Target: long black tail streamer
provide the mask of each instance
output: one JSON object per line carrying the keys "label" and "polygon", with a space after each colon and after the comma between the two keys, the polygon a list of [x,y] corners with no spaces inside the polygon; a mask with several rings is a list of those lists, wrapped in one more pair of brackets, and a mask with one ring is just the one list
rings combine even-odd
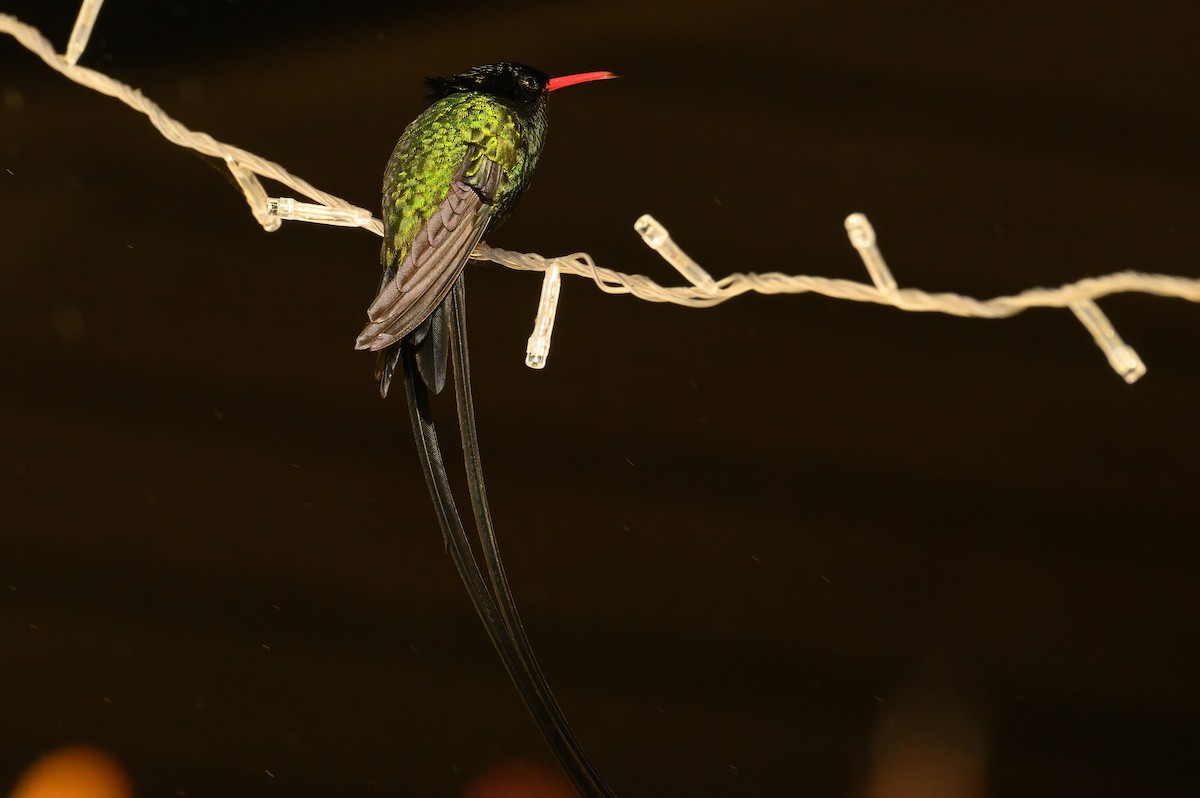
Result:
{"label": "long black tail streamer", "polygon": [[469,490],[487,575],[487,582],[476,559],[450,487],[430,405],[428,387],[418,372],[415,354],[409,343],[403,344],[404,381],[418,453],[448,550],[488,635],[525,704],[559,764],[583,798],[615,798],[614,793],[602,781],[573,734],[539,666],[518,613],[505,572],[487,501],[474,416],[465,320],[465,278],[460,275],[448,298],[458,415]]}

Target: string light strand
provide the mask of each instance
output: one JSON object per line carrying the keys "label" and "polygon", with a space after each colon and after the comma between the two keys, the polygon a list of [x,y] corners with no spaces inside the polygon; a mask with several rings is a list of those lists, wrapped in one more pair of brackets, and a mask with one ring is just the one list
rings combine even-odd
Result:
{"label": "string light strand", "polygon": [[[1138,354],[1122,340],[1095,300],[1114,294],[1136,292],[1200,302],[1200,280],[1168,275],[1128,271],[1085,279],[1055,288],[1033,288],[1014,295],[983,300],[952,293],[931,293],[898,285],[879,250],[873,228],[864,214],[856,213],[845,218],[846,233],[871,277],[871,284],[842,279],[778,273],[735,273],[715,280],[678,246],[664,227],[648,214],[638,219],[634,226],[645,242],[679,272],[688,285],[664,287],[644,275],[624,273],[598,266],[586,252],[552,258],[479,245],[471,257],[519,270],[544,272],[543,286],[533,330],[528,343],[526,362],[532,369],[545,367],[559,298],[560,275],[564,273],[590,278],[606,294],[630,294],[644,300],[701,308],[710,307],[746,293],[775,294],[813,293],[836,299],[887,305],[906,311],[943,313],[963,317],[1006,318],[1031,308],[1069,308],[1105,354],[1114,370],[1131,384],[1147,371]],[[268,231],[277,230],[284,219],[362,228],[383,236],[383,223],[366,210],[319,189],[274,162],[182,125],[138,90],[94,70],[78,65],[104,0],[83,0],[65,54],[60,54],[41,32],[10,15],[0,14],[0,33],[8,33],[53,69],[74,82],[117,99],[146,116],[167,141],[225,161],[256,219]],[[313,202],[268,195],[259,178],[274,180]]]}

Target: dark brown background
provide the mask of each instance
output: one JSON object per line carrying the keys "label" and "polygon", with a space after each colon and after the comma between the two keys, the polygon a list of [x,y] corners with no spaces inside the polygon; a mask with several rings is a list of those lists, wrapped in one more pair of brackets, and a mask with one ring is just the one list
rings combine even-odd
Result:
{"label": "dark brown background", "polygon": [[[1009,321],[962,320],[808,297],[746,297],[704,312],[604,296],[585,280],[567,279],[549,368],[538,374],[521,365],[540,280],[485,264],[470,269],[469,299],[480,422],[494,508],[517,596],[545,667],[580,737],[621,796],[883,796],[896,772],[919,771],[915,795],[1178,796],[1198,794],[1200,593],[1196,461],[1200,308],[1175,300],[1126,295],[1100,303],[1150,368],[1141,384],[1125,386],[1068,311],[1034,311]],[[0,41],[0,505],[0,790],[34,755],[66,741],[99,744],[127,761],[144,796],[452,796],[495,763],[546,756],[444,556],[400,401],[379,401],[368,357],[351,349],[376,284],[378,239],[361,231],[291,224],[267,236],[217,168],[169,144],[123,105],[65,81],[6,38]],[[609,68],[629,77],[555,95],[551,138],[532,190],[493,244],[551,255],[585,249],[606,265],[675,280],[630,229],[637,215],[652,211],[715,276],[746,269],[866,278],[840,227],[847,212],[867,211],[901,285],[989,296],[1131,268],[1200,277],[1198,9],[1193,2],[970,4],[939,2],[489,4],[108,2],[84,63],[138,86],[188,125],[276,160],[321,187],[374,209],[382,167],[400,130],[422,107],[420,78],[506,57],[554,73]],[[75,3],[0,2],[65,47]]]}

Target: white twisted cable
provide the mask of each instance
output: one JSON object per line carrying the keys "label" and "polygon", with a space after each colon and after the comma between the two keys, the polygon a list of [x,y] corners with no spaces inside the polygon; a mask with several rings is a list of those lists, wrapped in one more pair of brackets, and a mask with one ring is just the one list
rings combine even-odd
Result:
{"label": "white twisted cable", "polygon": [[623,273],[596,265],[587,252],[549,258],[533,253],[519,253],[482,244],[475,251],[474,256],[517,270],[544,271],[555,265],[563,272],[593,279],[602,290],[611,294],[630,294],[642,300],[700,308],[710,307],[749,292],[765,294],[793,294],[814,293],[831,298],[887,305],[912,312],[938,312],[956,316],[994,319],[1010,317],[1030,308],[1065,308],[1078,301],[1101,298],[1114,294],[1136,292],[1200,302],[1200,280],[1167,275],[1126,271],[1082,280],[1055,288],[1032,288],[1015,295],[982,300],[952,293],[929,293],[918,289],[902,288],[890,295],[869,284],[844,279],[777,273],[734,273],[716,281],[712,290],[693,286],[665,287],[642,275]]}
{"label": "white twisted cable", "polygon": [[52,68],[76,83],[117,99],[146,116],[154,127],[169,141],[207,155],[222,158],[227,162],[244,191],[256,218],[269,230],[278,229],[281,216],[269,216],[267,204],[258,204],[259,197],[267,197],[255,175],[272,179],[329,208],[345,212],[344,224],[363,226],[382,236],[382,223],[365,210],[318,189],[276,163],[232,145],[221,142],[206,133],[193,131],[172,118],[159,106],[136,89],[74,62],[83,51],[88,33],[103,0],[87,0],[83,5],[69,47],[71,57],[59,55],[52,44],[36,29],[9,15],[0,14],[0,32],[8,33]]}
{"label": "white twisted cable", "polygon": [[[559,273],[590,277],[605,294],[630,294],[644,300],[694,307],[710,307],[747,292],[766,294],[816,293],[831,298],[888,305],[907,311],[938,312],[962,317],[1005,318],[1035,307],[1070,308],[1104,351],[1114,369],[1130,384],[1145,373],[1145,366],[1131,347],[1126,346],[1094,300],[1113,294],[1137,292],[1200,302],[1200,279],[1127,271],[1083,280],[1055,288],[1033,288],[1014,295],[982,300],[951,293],[932,293],[897,286],[876,244],[874,231],[863,214],[853,214],[845,220],[850,241],[862,258],[874,284],[815,276],[768,273],[734,273],[715,281],[674,243],[664,227],[647,214],[634,224],[644,241],[680,272],[690,285],[665,287],[643,275],[624,273],[598,266],[587,252],[552,258],[478,245],[472,257],[520,270],[543,271],[546,276],[526,363],[540,369],[546,362],[558,296]],[[0,13],[0,32],[9,34],[55,70],[75,82],[119,100],[147,116],[156,129],[171,142],[225,160],[246,198],[256,219],[269,231],[277,229],[283,219],[365,228],[382,237],[384,225],[368,211],[318,189],[274,162],[181,125],[136,89],[76,63],[84,49],[103,0],[83,0],[66,55],[59,55],[50,42],[36,29],[11,16]],[[268,197],[258,177],[270,178],[319,203],[311,204],[284,197]]]}

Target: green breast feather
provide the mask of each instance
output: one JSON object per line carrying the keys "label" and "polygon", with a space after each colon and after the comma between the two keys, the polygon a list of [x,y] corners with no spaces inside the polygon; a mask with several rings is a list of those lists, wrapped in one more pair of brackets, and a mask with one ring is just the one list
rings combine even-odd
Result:
{"label": "green breast feather", "polygon": [[[521,182],[522,174],[527,167],[521,145],[522,132],[515,114],[505,106],[485,96],[471,93],[461,93],[444,98],[431,106],[404,131],[390,160],[385,174],[383,206],[386,228],[383,258],[385,266],[399,265],[406,256],[417,233],[447,196],[450,184],[472,145],[477,147],[478,156],[495,161],[504,169],[504,175],[496,197],[497,204],[502,205],[505,194]],[[467,174],[472,175],[479,166],[477,162],[468,166]]]}

